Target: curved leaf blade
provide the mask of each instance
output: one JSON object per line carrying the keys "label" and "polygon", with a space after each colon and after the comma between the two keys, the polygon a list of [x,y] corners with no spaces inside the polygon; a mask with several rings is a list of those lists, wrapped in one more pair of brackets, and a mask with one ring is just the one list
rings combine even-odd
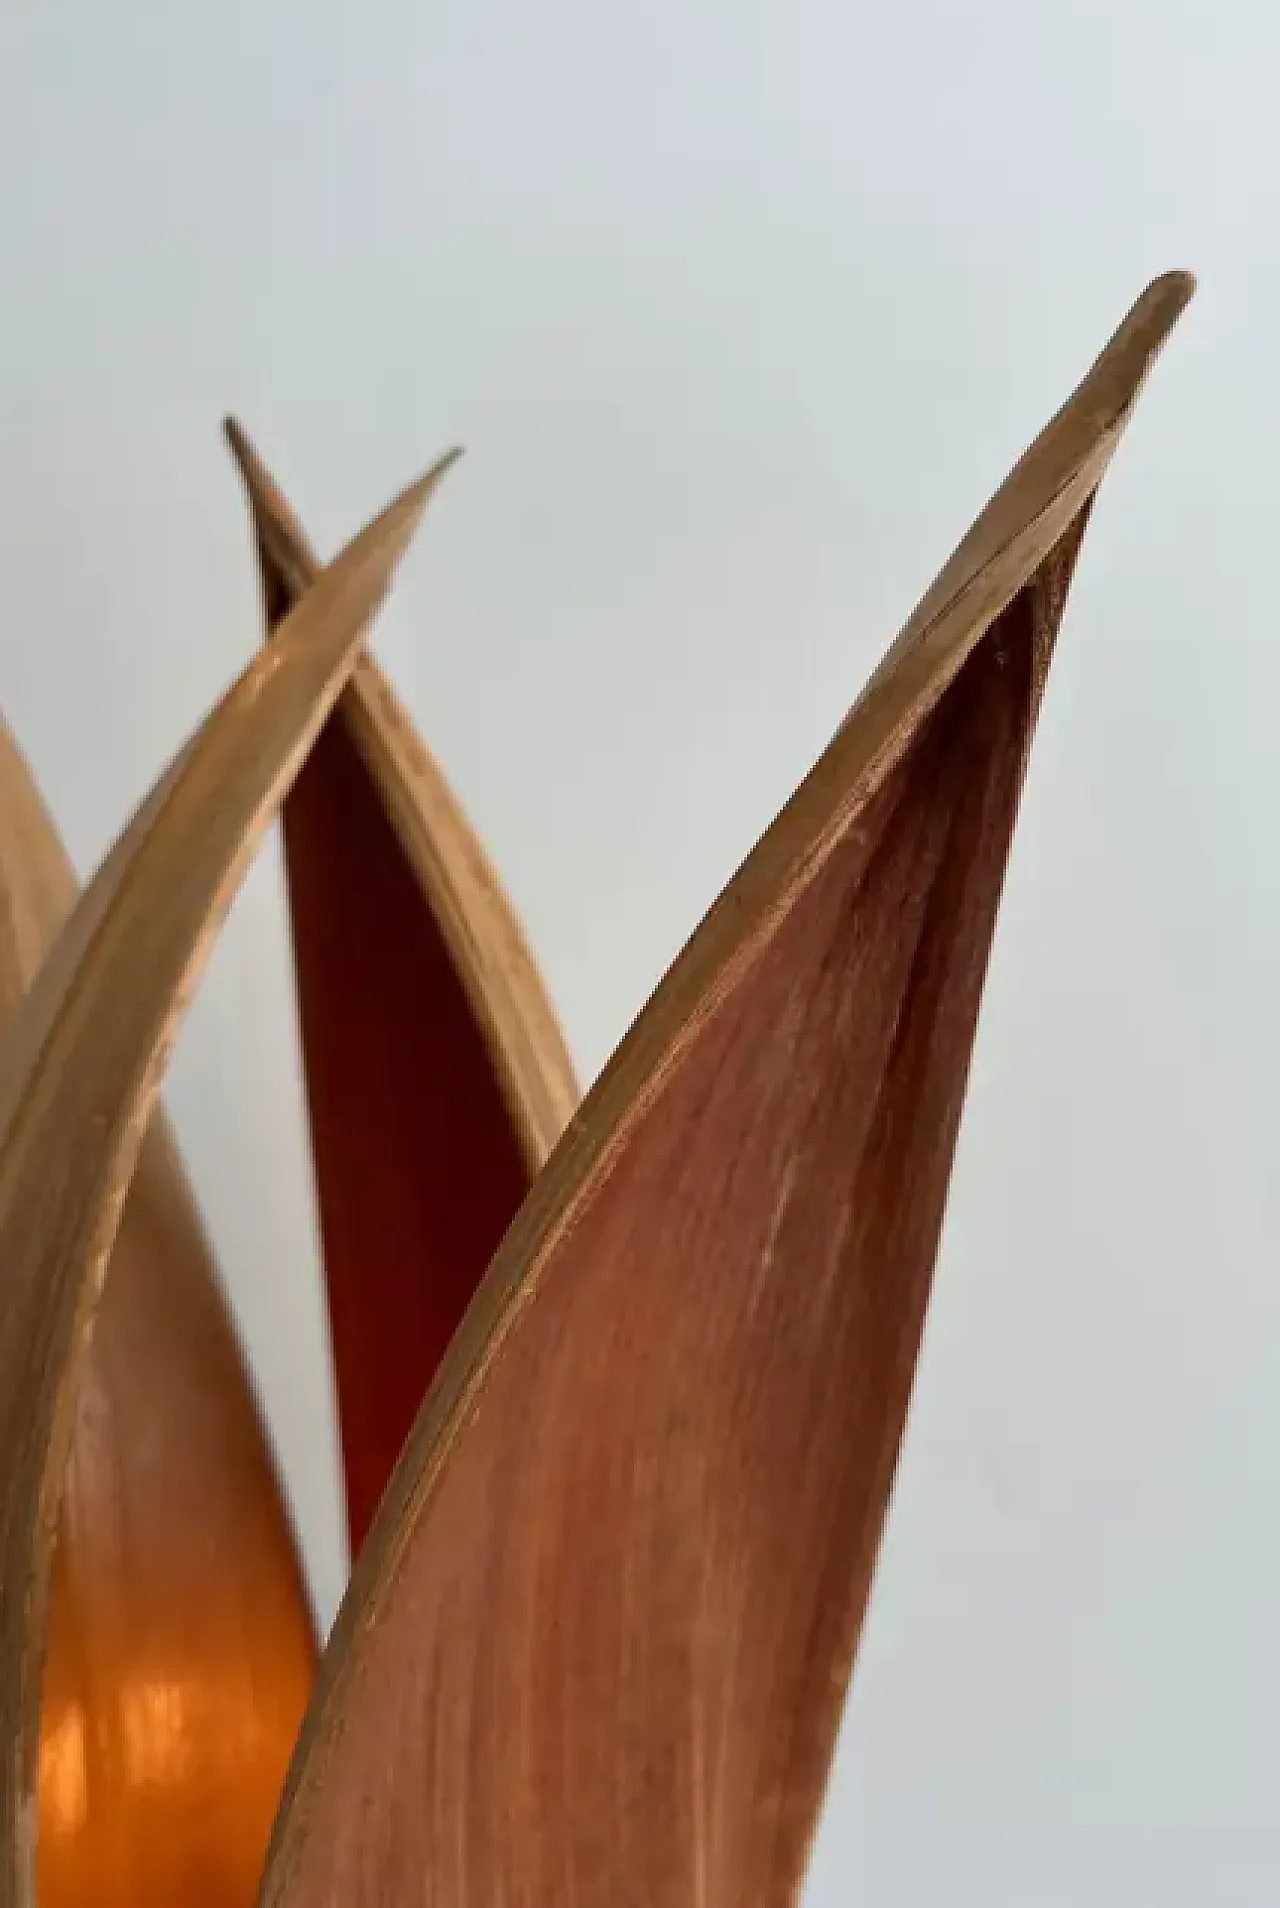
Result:
{"label": "curved leaf blade", "polygon": [[18,1012],[0,1053],[0,1264],[5,1265],[6,1305],[0,1312],[0,1804],[0,1904],[28,1904],[33,1898],[43,1657],[53,1545],[89,1328],[165,1062],[211,942],[254,850],[334,700],[441,470],[440,465],[371,524],[315,584],[272,650],[256,660],[161,779],[86,890]]}
{"label": "curved leaf blade", "polygon": [[591,1094],[510,1232],[442,1369],[382,1505],[326,1654],[267,1865],[266,1908],[395,1908],[395,1904],[758,1904],[791,1901],[802,1873],[865,1606],[911,1388],[987,959],[1028,747],[1084,517],[1148,364],[1191,289],[1175,277],[1146,293],[1075,396],[988,506],[822,758],[703,923]]}
{"label": "curved leaf blade", "polygon": [[[208,1902],[227,1908],[253,1901],[272,1819],[315,1669],[317,1649],[306,1593],[272,1462],[192,1195],[162,1110],[144,1138],[78,1389],[66,1483],[58,1517],[41,1707],[38,1888],[43,1908],[76,1908],[91,1896],[103,1908],[131,1908],[140,1895],[156,1908]],[[17,1010],[76,899],[76,878],[24,757],[0,722],[0,1034]],[[0,1308],[6,1304],[6,1263],[0,1262]]]}

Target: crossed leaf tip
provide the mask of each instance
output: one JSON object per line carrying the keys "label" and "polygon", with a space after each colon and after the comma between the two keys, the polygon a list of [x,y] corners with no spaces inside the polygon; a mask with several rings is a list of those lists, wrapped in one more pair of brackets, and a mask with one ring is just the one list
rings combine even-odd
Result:
{"label": "crossed leaf tip", "polygon": [[[284,812],[285,861],[351,1539],[358,1549],[427,1386],[506,1229],[579,1100],[572,1064],[539,972],[505,891],[450,788],[372,656],[360,661]],[[300,522],[244,430],[232,425],[227,431],[250,501],[269,633],[313,582],[319,565]],[[389,1037],[374,1037],[353,1001],[375,1001]]]}

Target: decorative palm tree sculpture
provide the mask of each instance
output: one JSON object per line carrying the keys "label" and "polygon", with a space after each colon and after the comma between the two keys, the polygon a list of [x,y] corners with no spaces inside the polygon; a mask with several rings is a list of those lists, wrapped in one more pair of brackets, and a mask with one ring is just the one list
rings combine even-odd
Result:
{"label": "decorative palm tree sculpture", "polygon": [[[79,898],[52,826],[13,746],[0,760],[0,1908],[247,1908],[257,1891],[268,1908],[754,1908],[791,1901],[802,1875],[868,1595],[917,1355],[988,954],[1028,748],[1084,522],[1145,372],[1192,288],[1174,275],[1155,283],[944,567],[827,750],[696,932],[581,1108],[561,1038],[509,907],[453,799],[361,643],[442,468],[415,485],[324,568],[241,432],[230,433],[252,503],[271,640],[176,758]],[[201,1228],[155,1095],[217,927],[267,826],[281,810],[354,1570],[332,1638],[319,1657],[289,1528]]]}

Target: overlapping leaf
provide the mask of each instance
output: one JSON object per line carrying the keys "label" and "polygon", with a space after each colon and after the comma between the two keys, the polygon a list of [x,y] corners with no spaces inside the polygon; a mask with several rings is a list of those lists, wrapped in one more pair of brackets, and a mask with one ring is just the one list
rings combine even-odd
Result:
{"label": "overlapping leaf", "polygon": [[[284,810],[287,882],[351,1542],[358,1549],[429,1383],[501,1239],[578,1101],[572,1068],[545,990],[503,888],[440,771],[373,658],[364,654],[299,776]],[[301,527],[242,430],[227,428],[252,504],[268,622],[273,627],[314,579],[319,567]]]}

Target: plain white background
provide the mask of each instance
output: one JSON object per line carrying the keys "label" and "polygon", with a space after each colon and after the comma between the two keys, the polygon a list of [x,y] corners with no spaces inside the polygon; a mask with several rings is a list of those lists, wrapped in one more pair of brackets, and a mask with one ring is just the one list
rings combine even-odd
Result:
{"label": "plain white background", "polygon": [[[467,444],[376,643],[496,856],[530,928],[585,1076],[591,1078],[701,913],[834,728],[872,663],[977,508],[1155,270],[1192,264],[1203,287],[1152,383],[1095,515],[1047,702],[1007,894],[909,1444],[808,1897],[813,1908],[1235,1908],[1280,1894],[1275,1718],[1280,1702],[1279,864],[1274,555],[1280,496],[1276,85],[1280,15],[1259,0],[903,0],[876,8],[822,0],[220,2],[199,10],[151,0],[10,0],[0,17],[0,698],[86,871],[194,721],[256,646],[259,619],[240,497],[216,432],[224,408],[244,416],[325,548],[341,540],[449,441]],[[170,1094],[266,1400],[322,1613],[331,1615],[345,1574],[285,939],[273,848],[237,906],[181,1044]]]}

